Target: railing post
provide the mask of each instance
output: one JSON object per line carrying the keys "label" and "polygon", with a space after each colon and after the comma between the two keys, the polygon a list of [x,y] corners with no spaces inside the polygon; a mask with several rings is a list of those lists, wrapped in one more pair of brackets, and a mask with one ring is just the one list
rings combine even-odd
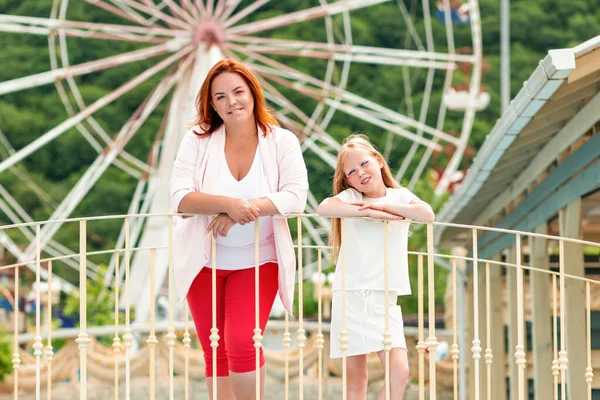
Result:
{"label": "railing post", "polygon": [[430,400],[436,400],[436,361],[435,356],[439,343],[435,334],[435,282],[434,259],[433,236],[433,223],[427,223],[427,242],[428,264],[428,300],[429,330],[429,336],[427,340],[427,344],[429,351],[429,362],[430,384]]}
{"label": "railing post", "polygon": [[559,269],[560,299],[560,348],[558,362],[560,370],[561,399],[566,399],[566,375],[568,367],[568,358],[566,348],[566,340],[565,317],[566,312],[565,308],[566,304],[565,281],[565,265],[564,242],[561,238],[559,241]]}
{"label": "railing post", "polygon": [[302,237],[302,218],[298,216],[297,223],[298,260],[298,284],[299,292],[298,301],[299,325],[296,338],[299,352],[299,400],[303,400],[304,366],[304,351],[306,338],[303,323],[303,282]]}
{"label": "railing post", "polygon": [[524,323],[525,325],[523,290],[523,271],[521,261],[521,237],[518,232],[516,235],[516,245],[517,285],[517,314],[518,318],[517,323],[517,343],[515,355],[516,363],[518,366],[518,380],[519,400],[524,400],[526,387],[525,375],[526,359],[524,343]]}
{"label": "railing post", "polygon": [[418,355],[419,395],[419,400],[424,400],[425,392],[425,351],[427,347],[424,338],[424,297],[423,266],[423,255],[419,253],[418,258],[418,340],[416,348]]}
{"label": "railing post", "polygon": [[486,321],[486,341],[485,360],[487,372],[486,400],[492,400],[492,369],[493,355],[491,347],[491,307],[490,284],[490,266],[489,262],[486,262],[485,267],[485,292],[486,302],[485,300],[486,311],[485,315]]}
{"label": "railing post", "polygon": [[255,326],[253,340],[254,340],[255,354],[255,390],[256,400],[260,400],[260,388],[260,350],[262,346],[262,338],[260,324],[260,289],[259,268],[260,259],[259,224],[259,220],[257,219],[254,224],[255,230],[254,229],[255,257],[255,265],[254,269],[255,273]]}
{"label": "railing post", "polygon": [[211,342],[212,354],[212,370],[213,374],[212,381],[212,399],[217,400],[218,396],[217,389],[217,349],[219,345],[218,341],[220,340],[219,331],[217,327],[217,322],[216,291],[216,270],[217,266],[216,247],[216,238],[215,234],[211,234],[211,257],[212,261],[211,266],[211,281],[212,279],[211,288],[212,297],[211,295],[212,325],[209,338]]}
{"label": "railing post", "polygon": [[473,282],[473,304],[474,326],[473,324],[474,332],[471,351],[473,352],[474,367],[475,400],[479,400],[480,394],[480,366],[479,361],[481,357],[481,342],[479,339],[479,283],[478,258],[477,231],[474,227],[472,230],[473,260],[472,264]]}
{"label": "railing post", "polygon": [[155,303],[155,262],[156,250],[151,248],[150,253],[150,327],[149,335],[146,341],[149,349],[149,378],[150,382],[149,389],[149,394],[150,400],[155,400],[156,394],[156,346],[158,343],[156,336],[155,327],[156,320],[155,319],[155,312],[156,308]]}
{"label": "railing post", "polygon": [[552,287],[553,319],[553,358],[551,370],[552,369],[554,394],[553,399],[558,400],[558,393],[559,383],[560,369],[558,355],[558,327],[557,286],[557,281],[556,276],[554,273],[552,276]]}
{"label": "railing post", "polygon": [[317,254],[318,277],[317,288],[318,316],[318,328],[316,344],[318,353],[318,400],[322,400],[323,390],[323,357],[324,337],[322,331],[322,283],[322,249],[318,247]]}
{"label": "railing post", "polygon": [[41,376],[41,357],[43,354],[42,350],[43,348],[41,333],[40,296],[40,287],[41,283],[40,276],[41,272],[40,255],[41,251],[40,244],[40,225],[36,223],[36,302],[36,309],[35,313],[36,325],[36,334],[34,338],[34,342],[33,347],[36,360],[36,379],[35,386],[36,400],[40,400]]}
{"label": "railing post", "polygon": [[340,229],[342,233],[341,237],[340,252],[342,277],[341,282],[342,307],[341,314],[342,318],[341,323],[340,342],[340,346],[342,353],[342,400],[347,400],[347,359],[348,339],[346,327],[346,270],[344,242],[343,231],[344,233],[344,219],[340,217]]}
{"label": "railing post", "polygon": [[15,269],[15,290],[14,323],[14,344],[12,357],[12,361],[14,381],[13,392],[14,396],[14,400],[18,400],[19,386],[19,369],[21,363],[19,349],[19,311],[19,283],[20,277],[19,275],[20,267],[16,266]]}
{"label": "railing post", "polygon": [[587,364],[585,376],[587,385],[587,395],[588,400],[592,400],[592,385],[594,376],[593,372],[592,363],[592,358],[591,337],[592,333],[591,324],[591,305],[590,286],[590,282],[586,281],[586,320],[587,334],[586,332],[587,340]]}
{"label": "railing post", "polygon": [[47,345],[45,350],[45,354],[47,362],[47,399],[51,400],[52,396],[52,363],[53,359],[52,334],[52,261],[48,261],[48,275],[47,282],[48,286],[47,295],[46,326],[47,330]]}
{"label": "railing post", "polygon": [[[453,390],[454,400],[458,400],[459,395],[458,388],[458,364],[460,352],[457,338],[458,330],[457,323],[458,325],[457,290],[457,270],[456,259],[452,257],[452,303],[453,317],[452,321],[453,343],[451,348],[451,352],[453,363]],[[419,260],[420,263],[422,267],[422,260]]]}
{"label": "railing post", "polygon": [[121,344],[120,346],[119,331],[119,284],[120,280],[119,267],[120,252],[118,250],[115,254],[115,289],[114,300],[115,304],[114,308],[115,320],[115,333],[112,346],[114,355],[114,400],[119,400],[119,359]]}
{"label": "railing post", "polygon": [[131,350],[133,342],[132,332],[130,322],[130,309],[131,305],[130,298],[130,263],[131,255],[130,250],[131,246],[130,241],[130,217],[126,217],[124,222],[125,240],[125,319],[125,325],[123,338],[125,350],[125,367],[126,371],[125,376],[126,386],[125,394],[126,400],[131,400],[131,379],[130,375],[131,371]]}
{"label": "railing post", "polygon": [[389,246],[388,239],[388,221],[384,220],[384,252],[383,256],[384,268],[384,291],[385,323],[385,327],[383,341],[385,356],[385,399],[390,400],[391,393],[390,390],[390,354],[392,343],[389,322],[389,307],[388,303],[389,297],[389,261],[388,257],[389,255],[388,250]]}
{"label": "railing post", "polygon": [[87,400],[87,357],[86,350],[88,345],[91,341],[86,331],[87,327],[87,278],[86,274],[87,270],[87,243],[86,239],[87,229],[86,220],[81,220],[80,223],[80,276],[79,274],[80,282],[80,332],[76,341],[79,347],[80,353],[80,400]]}
{"label": "railing post", "polygon": [[174,400],[174,348],[177,338],[175,333],[173,317],[174,317],[173,292],[173,216],[169,214],[168,219],[168,277],[168,302],[169,306],[168,313],[168,326],[166,338],[169,351],[169,399]]}

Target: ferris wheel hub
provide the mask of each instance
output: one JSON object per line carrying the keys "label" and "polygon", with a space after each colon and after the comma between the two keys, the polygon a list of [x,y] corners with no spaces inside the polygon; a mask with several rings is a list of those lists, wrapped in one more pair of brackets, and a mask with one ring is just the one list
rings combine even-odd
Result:
{"label": "ferris wheel hub", "polygon": [[215,44],[220,47],[225,43],[226,37],[226,33],[225,28],[221,22],[216,20],[208,19],[210,20],[203,20],[196,26],[194,34],[194,45],[206,44],[208,48]]}

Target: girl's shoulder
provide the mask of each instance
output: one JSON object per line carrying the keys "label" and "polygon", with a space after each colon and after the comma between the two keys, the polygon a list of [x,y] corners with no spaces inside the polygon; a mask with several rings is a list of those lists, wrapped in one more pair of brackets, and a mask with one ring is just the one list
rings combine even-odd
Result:
{"label": "girl's shoulder", "polygon": [[406,187],[400,187],[398,188],[388,188],[387,196],[389,200],[399,204],[408,204],[415,199],[419,198]]}
{"label": "girl's shoulder", "polygon": [[353,188],[348,188],[334,196],[344,202],[349,203],[361,201],[363,201],[363,196],[360,192]]}

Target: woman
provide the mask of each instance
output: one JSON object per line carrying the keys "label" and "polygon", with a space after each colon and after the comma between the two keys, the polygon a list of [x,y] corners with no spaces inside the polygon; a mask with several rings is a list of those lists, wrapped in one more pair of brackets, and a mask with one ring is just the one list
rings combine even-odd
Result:
{"label": "woman", "polygon": [[[174,166],[171,185],[172,202],[175,212],[200,215],[189,218],[177,218],[174,230],[174,267],[176,287],[181,297],[187,299],[204,352],[208,389],[211,394],[215,374],[219,399],[255,399],[255,351],[253,338],[255,326],[254,270],[255,262],[254,224],[259,222],[259,279],[260,287],[259,302],[260,323],[263,333],[277,290],[288,313],[292,309],[295,272],[295,256],[287,220],[270,216],[303,212],[305,207],[308,185],[306,168],[298,140],[291,132],[281,128],[267,109],[261,87],[255,76],[241,63],[231,60],[222,60],[211,69],[197,96],[196,105],[199,119],[183,139]],[[217,324],[219,339],[217,351],[217,371],[212,371],[212,353],[210,338],[212,325],[211,234],[216,237],[216,270]],[[261,394],[264,392],[264,356],[260,351]]]}

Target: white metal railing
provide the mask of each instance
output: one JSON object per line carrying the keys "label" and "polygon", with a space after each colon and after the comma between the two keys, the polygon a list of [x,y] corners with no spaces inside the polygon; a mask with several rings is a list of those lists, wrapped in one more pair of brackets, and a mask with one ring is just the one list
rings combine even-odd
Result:
{"label": "white metal railing", "polygon": [[[20,378],[35,379],[33,387],[36,399],[40,399],[45,385],[48,400],[52,398],[53,380],[53,361],[60,353],[53,352],[52,341],[60,331],[52,326],[52,295],[53,263],[69,258],[79,258],[80,320],[76,342],[80,357],[78,387],[81,399],[87,399],[89,347],[94,345],[94,352],[99,351],[88,330],[87,306],[88,300],[86,287],[88,258],[102,255],[115,257],[114,304],[114,323],[111,353],[114,371],[112,382],[115,400],[119,399],[119,388],[124,377],[125,399],[132,398],[132,375],[138,371],[137,357],[146,344],[150,400],[157,397],[157,360],[167,359],[168,367],[168,398],[175,399],[175,375],[183,376],[184,400],[190,399],[189,383],[192,378],[191,357],[197,350],[193,349],[189,310],[186,303],[181,314],[182,321],[175,321],[177,309],[173,300],[173,259],[172,246],[173,214],[147,214],[66,219],[60,223],[79,223],[79,254],[43,258],[39,240],[42,226],[56,221],[27,223],[0,227],[3,233],[26,226],[34,226],[36,237],[36,259],[0,266],[0,274],[9,270],[14,271],[14,310],[20,310],[19,300],[24,294],[20,273],[23,266],[33,263],[36,271],[35,300],[35,333],[32,341],[33,359],[22,346],[19,311],[13,314],[13,373],[7,379],[12,383],[13,399],[32,388],[21,385]],[[444,364],[437,361],[435,355],[440,343],[436,336],[435,315],[435,258],[449,259],[451,267],[450,303],[446,306],[453,312],[449,360],[451,383],[447,390],[453,392],[454,400],[459,398],[459,373],[468,373],[473,383],[472,398],[497,398],[492,385],[494,359],[491,332],[499,327],[492,327],[491,287],[502,283],[490,279],[492,268],[504,268],[516,271],[516,325],[509,328],[517,330],[514,363],[517,367],[517,393],[511,393],[511,399],[526,399],[527,378],[526,373],[524,271],[545,274],[552,282],[552,303],[553,361],[547,368],[552,374],[553,399],[567,399],[567,374],[569,370],[566,336],[570,330],[583,329],[579,326],[567,326],[565,322],[568,310],[566,300],[566,281],[582,282],[584,286],[586,358],[570,362],[585,362],[585,375],[580,378],[587,384],[587,398],[591,399],[594,382],[591,341],[591,285],[599,285],[600,281],[565,273],[565,243],[600,248],[598,243],[543,234],[484,227],[436,222],[426,225],[427,241],[426,251],[411,251],[408,256],[417,258],[418,325],[416,334],[417,374],[419,399],[424,399],[428,390],[430,399],[436,399],[438,383],[437,369]],[[283,351],[276,355],[283,358],[285,400],[289,398],[292,380],[298,385],[298,398],[304,399],[308,365],[307,342],[315,347],[317,399],[324,398],[323,382],[332,382],[325,369],[326,330],[323,320],[322,264],[327,246],[303,244],[302,220],[315,215],[297,215],[298,306],[296,348],[292,350],[291,321],[286,313],[283,325]],[[142,349],[134,349],[134,339],[142,337],[132,327],[129,292],[131,278],[129,268],[133,252],[150,251],[149,273],[151,310],[147,337],[145,341],[137,340]],[[472,326],[471,358],[473,362],[468,371],[459,369],[460,346],[458,340],[459,328],[457,296],[462,286],[457,278],[460,263],[472,263]],[[129,228],[131,219],[141,217],[165,218],[170,239],[168,247],[135,248],[130,241]],[[87,251],[88,224],[109,219],[124,219],[125,248]],[[522,241],[540,237],[558,243],[559,272],[538,268],[522,263]],[[168,251],[168,320],[165,339],[166,349],[157,336],[156,305],[156,251]],[[472,256],[440,254],[434,251],[433,235],[436,224],[462,229],[472,234]],[[516,260],[479,259],[478,254],[478,234],[489,231],[515,235]],[[303,308],[304,254],[317,251],[317,323],[307,326]],[[390,399],[390,377],[389,356],[391,349],[389,316],[386,310],[385,332],[382,339],[385,356],[384,378],[385,398]],[[264,347],[259,317],[259,268],[255,266],[256,325],[253,336],[258,371],[260,349]],[[343,353],[341,380],[342,399],[346,400],[346,351],[348,343],[345,316],[342,312],[342,329],[339,341]],[[219,332],[216,326],[216,297],[213,289],[213,326],[210,337],[213,356],[213,371],[217,371],[216,364]],[[48,286],[45,321],[42,325],[42,306],[41,273],[45,263]],[[425,257],[427,257],[428,336],[425,340],[424,283]],[[385,302],[388,298],[387,221],[384,228]],[[345,310],[345,252],[340,253],[342,276],[342,309]],[[212,242],[212,280],[216,282],[216,244]],[[256,398],[260,398],[260,375],[256,374]],[[125,326],[120,325],[119,316],[121,307],[125,309]],[[484,351],[485,366],[483,373],[479,362]],[[213,385],[212,398],[218,399],[217,385]],[[297,370],[297,377],[291,377],[291,362]],[[480,293],[479,280],[484,279],[484,293]],[[124,283],[120,281],[120,268],[124,268]],[[177,330],[184,330],[179,345]],[[254,255],[258,265],[258,245]],[[179,362],[179,356],[183,356],[183,368]],[[258,241],[258,227],[254,235]],[[292,360],[293,351],[298,361]],[[43,373],[47,379],[43,385]],[[425,371],[427,360],[429,372]]]}

